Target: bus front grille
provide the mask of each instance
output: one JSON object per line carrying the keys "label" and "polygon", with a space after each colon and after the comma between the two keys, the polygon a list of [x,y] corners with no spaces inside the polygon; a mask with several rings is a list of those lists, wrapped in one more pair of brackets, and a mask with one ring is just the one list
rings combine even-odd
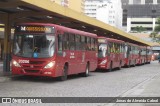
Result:
{"label": "bus front grille", "polygon": [[46,61],[30,61],[30,64],[42,64]]}
{"label": "bus front grille", "polygon": [[38,73],[40,71],[38,70],[26,70],[25,68],[25,72],[28,73]]}

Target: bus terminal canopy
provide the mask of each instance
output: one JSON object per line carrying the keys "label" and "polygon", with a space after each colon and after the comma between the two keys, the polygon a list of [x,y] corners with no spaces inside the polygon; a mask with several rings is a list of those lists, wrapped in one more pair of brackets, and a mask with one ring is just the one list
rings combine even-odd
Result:
{"label": "bus terminal canopy", "polygon": [[122,40],[144,46],[151,46],[151,44],[127,33],[109,25],[95,19],[87,16],[82,13],[79,13],[75,11],[65,7],[63,7],[55,3],[50,0],[0,0],[0,25],[1,23],[0,27],[4,27],[4,25],[8,25],[6,23],[8,20],[11,26],[12,26],[17,23],[31,22],[35,22],[52,23],[68,27],[85,31],[97,34],[99,36],[105,36],[110,38],[114,38]]}

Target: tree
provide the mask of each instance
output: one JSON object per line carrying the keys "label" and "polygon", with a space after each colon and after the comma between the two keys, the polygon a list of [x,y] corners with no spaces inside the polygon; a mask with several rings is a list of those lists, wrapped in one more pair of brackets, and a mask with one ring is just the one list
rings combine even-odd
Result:
{"label": "tree", "polygon": [[134,29],[134,31],[138,32],[139,33],[140,33],[146,30],[144,27],[140,26],[136,26]]}
{"label": "tree", "polygon": [[154,29],[154,30],[150,35],[150,36],[152,39],[152,41],[157,42],[160,44],[160,16],[157,20],[156,24],[157,22],[157,24]]}

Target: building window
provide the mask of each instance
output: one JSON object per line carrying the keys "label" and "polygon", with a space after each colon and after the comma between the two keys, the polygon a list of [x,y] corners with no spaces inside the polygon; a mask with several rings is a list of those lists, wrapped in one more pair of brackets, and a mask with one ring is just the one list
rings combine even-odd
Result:
{"label": "building window", "polygon": [[153,4],[153,0],[145,0],[145,4]]}
{"label": "building window", "polygon": [[133,4],[141,4],[141,0],[133,0]]}
{"label": "building window", "polygon": [[160,0],[157,0],[157,4],[160,4]]}
{"label": "building window", "polygon": [[149,24],[154,24],[151,22],[131,22],[131,24],[146,24],[144,25]]}
{"label": "building window", "polygon": [[129,4],[129,0],[121,0],[123,5]]}

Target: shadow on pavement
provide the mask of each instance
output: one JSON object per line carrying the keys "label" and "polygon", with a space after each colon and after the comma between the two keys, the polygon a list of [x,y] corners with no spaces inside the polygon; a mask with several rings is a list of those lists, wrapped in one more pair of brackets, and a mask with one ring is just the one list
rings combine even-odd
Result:
{"label": "shadow on pavement", "polygon": [[[52,83],[55,82],[66,82],[64,81],[60,81],[59,78],[46,77],[34,76],[25,76],[27,75],[23,76],[25,75],[22,75],[18,76],[12,76],[11,79],[13,81],[23,81],[38,82]],[[78,74],[74,75],[69,75],[66,81],[74,80],[84,78],[86,77],[83,77]],[[92,77],[92,75],[87,76],[90,77]]]}

